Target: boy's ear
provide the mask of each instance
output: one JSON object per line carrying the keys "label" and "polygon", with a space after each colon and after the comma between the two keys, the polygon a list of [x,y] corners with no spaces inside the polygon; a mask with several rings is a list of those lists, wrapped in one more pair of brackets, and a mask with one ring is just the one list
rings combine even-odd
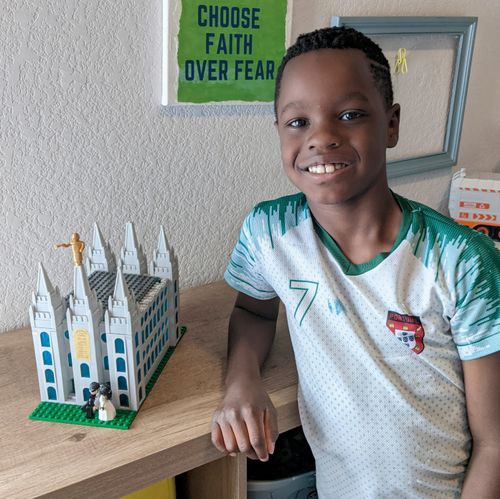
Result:
{"label": "boy's ear", "polygon": [[395,104],[387,111],[388,125],[387,144],[387,148],[392,148],[396,146],[398,142],[399,136],[400,112],[400,104]]}

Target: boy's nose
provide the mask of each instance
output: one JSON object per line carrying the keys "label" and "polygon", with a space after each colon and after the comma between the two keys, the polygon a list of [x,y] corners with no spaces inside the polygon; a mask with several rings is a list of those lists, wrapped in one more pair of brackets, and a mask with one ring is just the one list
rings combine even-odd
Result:
{"label": "boy's nose", "polygon": [[315,149],[320,150],[325,150],[337,148],[341,145],[341,139],[338,133],[334,130],[328,127],[323,127],[320,129],[312,130],[310,135],[308,139],[308,149],[311,150]]}

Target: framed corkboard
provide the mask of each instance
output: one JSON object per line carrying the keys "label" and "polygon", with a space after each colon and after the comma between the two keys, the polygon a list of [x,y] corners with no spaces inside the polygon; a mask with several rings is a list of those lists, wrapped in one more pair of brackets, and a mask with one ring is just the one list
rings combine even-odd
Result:
{"label": "framed corkboard", "polygon": [[[370,37],[381,47],[391,66],[395,102],[401,105],[400,139],[397,147],[388,151],[388,176],[394,177],[454,166],[457,161],[477,21],[476,17],[332,17],[332,26],[347,26],[355,28]],[[396,55],[400,48],[406,49],[406,59],[409,70],[405,73],[395,73]]]}

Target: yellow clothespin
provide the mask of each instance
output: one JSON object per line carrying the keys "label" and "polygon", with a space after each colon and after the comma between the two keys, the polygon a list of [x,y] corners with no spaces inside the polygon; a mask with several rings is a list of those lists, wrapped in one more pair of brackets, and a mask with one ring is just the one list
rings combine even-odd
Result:
{"label": "yellow clothespin", "polygon": [[406,56],[406,52],[407,52],[405,48],[399,48],[396,57],[395,74],[406,74],[408,71],[407,61]]}

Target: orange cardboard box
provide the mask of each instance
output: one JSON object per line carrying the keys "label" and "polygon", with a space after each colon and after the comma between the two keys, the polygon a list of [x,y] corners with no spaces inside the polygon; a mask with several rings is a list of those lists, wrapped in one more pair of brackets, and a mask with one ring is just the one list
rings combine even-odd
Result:
{"label": "orange cardboard box", "polygon": [[451,185],[449,203],[449,211],[452,218],[459,223],[470,227],[485,234],[493,239],[498,244],[500,240],[500,174],[477,172],[474,173],[475,178],[468,178],[464,168],[454,174],[452,178]]}

